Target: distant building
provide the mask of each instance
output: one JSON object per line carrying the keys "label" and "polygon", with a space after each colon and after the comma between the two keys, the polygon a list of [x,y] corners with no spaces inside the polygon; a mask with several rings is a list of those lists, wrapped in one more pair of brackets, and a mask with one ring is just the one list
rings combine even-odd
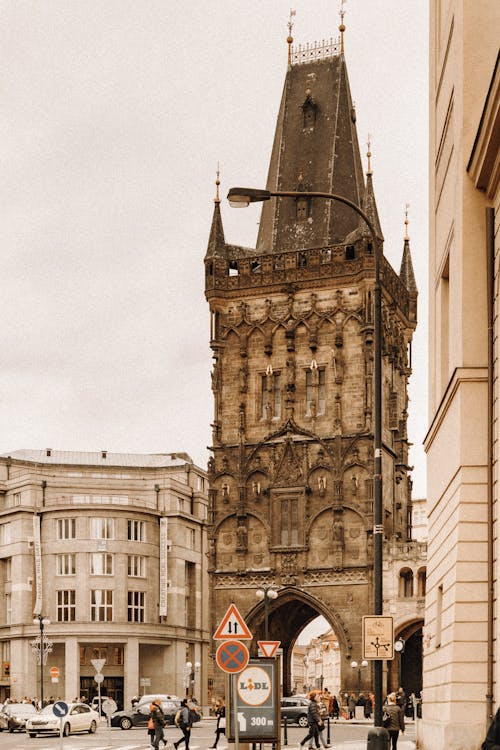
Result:
{"label": "distant building", "polygon": [[[43,668],[43,694],[71,699],[84,694],[89,699],[98,692],[92,660],[104,658],[102,692],[128,708],[133,695],[154,692],[196,695],[200,701],[207,702],[208,603],[203,593],[207,590],[205,521],[207,504],[206,476],[186,454],[127,454],[21,450],[0,457],[0,596],[5,605],[0,608],[0,701],[7,697],[40,696],[40,670],[31,646],[40,635],[39,626],[32,623],[35,615],[51,620],[44,628],[44,642],[53,644]],[[51,681],[50,667],[59,667],[58,683]]]}
{"label": "distant building", "polygon": [[328,688],[332,694],[338,694],[340,689],[340,660],[341,658],[338,640],[333,630],[330,629],[324,634],[312,639],[310,643],[305,647],[305,685],[307,690],[320,689]]}
{"label": "distant building", "polygon": [[426,499],[422,498],[413,498],[412,503],[412,539],[416,541],[427,541],[428,537],[428,531],[427,508]]}
{"label": "distant building", "polygon": [[496,0],[484,0],[480,3],[457,0],[430,0],[430,98],[429,371],[429,428],[425,441],[428,469],[427,507],[429,523],[428,576],[424,638],[423,749],[456,748],[472,750],[480,746],[492,713],[500,702],[499,479],[499,386],[500,116],[500,70],[499,59],[500,3]]}

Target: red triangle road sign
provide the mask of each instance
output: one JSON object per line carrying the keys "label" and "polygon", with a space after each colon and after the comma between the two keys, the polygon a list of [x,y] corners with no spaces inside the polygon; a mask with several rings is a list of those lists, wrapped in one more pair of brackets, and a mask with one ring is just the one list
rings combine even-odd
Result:
{"label": "red triangle road sign", "polygon": [[228,608],[217,629],[213,636],[214,640],[226,640],[230,639],[237,640],[252,640],[253,637],[237,608],[233,603]]}
{"label": "red triangle road sign", "polygon": [[258,646],[262,653],[264,657],[270,658],[274,656],[282,641],[258,641]]}

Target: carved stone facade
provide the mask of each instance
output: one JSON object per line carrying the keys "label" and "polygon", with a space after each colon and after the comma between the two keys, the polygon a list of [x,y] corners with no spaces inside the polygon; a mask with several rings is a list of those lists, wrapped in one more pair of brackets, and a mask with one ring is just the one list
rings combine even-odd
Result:
{"label": "carved stone facade", "polygon": [[[214,625],[221,619],[229,603],[234,600],[256,638],[264,638],[264,619],[267,610],[270,638],[281,640],[284,653],[284,691],[289,692],[291,649],[300,630],[320,613],[326,617],[338,636],[344,684],[354,683],[348,661],[361,653],[361,615],[373,612],[373,318],[374,242],[355,214],[350,217],[332,201],[311,201],[303,212],[298,200],[279,199],[266,207],[256,252],[225,243],[218,198],[205,261],[206,295],[211,308],[212,386],[214,397],[213,456],[209,463],[209,569],[211,581],[211,611]],[[304,138],[317,167],[304,176],[308,189],[356,194],[375,227],[381,247],[382,241],[370,175],[363,181],[344,58],[338,54],[334,59],[303,65],[299,76],[292,65],[288,73],[268,181],[273,190],[297,189],[281,183],[283,172],[298,174]],[[405,241],[401,274],[397,274],[383,257],[380,265],[383,290],[383,430],[384,536],[405,541],[410,537],[411,483],[409,476],[407,430],[407,385],[410,372],[409,352],[416,321],[416,293],[408,245]],[[304,72],[314,73],[316,111],[313,127],[294,120],[301,101]],[[257,587],[276,585],[280,595],[266,607],[256,597]],[[339,102],[337,130],[322,121],[333,99]],[[286,165],[278,175],[274,163],[278,141]],[[336,153],[338,167],[331,178],[327,154]],[[339,229],[345,223],[344,241],[332,240]]]}

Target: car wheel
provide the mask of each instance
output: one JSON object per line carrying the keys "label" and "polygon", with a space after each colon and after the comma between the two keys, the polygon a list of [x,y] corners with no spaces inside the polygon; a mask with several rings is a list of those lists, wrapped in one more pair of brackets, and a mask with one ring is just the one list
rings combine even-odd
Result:
{"label": "car wheel", "polygon": [[308,726],[308,723],[307,716],[303,715],[298,718],[298,722],[297,722],[300,727],[304,728]]}
{"label": "car wheel", "polygon": [[119,724],[121,729],[124,730],[129,730],[132,726],[132,721],[127,717],[122,717],[120,720]]}
{"label": "car wheel", "polygon": [[89,730],[88,730],[91,734],[96,732],[97,726],[96,722],[97,721],[93,720],[90,725]]}
{"label": "car wheel", "polygon": [[28,732],[30,738],[35,738],[37,736],[36,733],[29,732],[29,734]]}
{"label": "car wheel", "polygon": [[63,736],[66,737],[70,735],[70,725],[69,723],[65,723],[63,729]]}

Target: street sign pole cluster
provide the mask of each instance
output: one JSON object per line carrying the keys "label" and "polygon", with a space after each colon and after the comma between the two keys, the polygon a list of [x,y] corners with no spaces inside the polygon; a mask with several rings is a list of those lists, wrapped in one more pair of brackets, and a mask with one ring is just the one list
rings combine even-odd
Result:
{"label": "street sign pole cluster", "polygon": [[252,635],[236,606],[231,603],[212,638],[221,642],[216,651],[216,663],[228,676],[230,684],[230,711],[226,725],[229,739],[234,731],[235,749],[239,749],[240,736],[246,742],[270,742],[277,743],[278,750],[280,745],[280,724],[278,712],[279,699],[278,692],[278,676],[274,656],[280,644],[280,641],[258,641],[259,653],[268,659],[250,660],[249,650],[244,641],[252,640]]}

